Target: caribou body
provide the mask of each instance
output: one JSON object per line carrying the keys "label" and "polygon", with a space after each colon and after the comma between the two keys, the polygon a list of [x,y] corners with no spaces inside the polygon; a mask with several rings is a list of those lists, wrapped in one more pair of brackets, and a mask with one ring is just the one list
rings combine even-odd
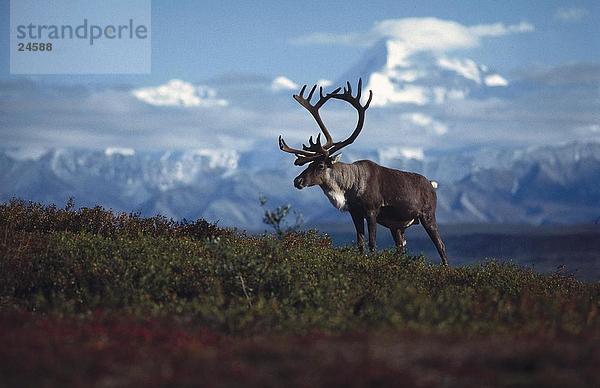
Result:
{"label": "caribou body", "polygon": [[[320,133],[314,142],[311,136],[309,146],[303,145],[303,149],[295,149],[288,146],[280,135],[279,144],[281,150],[296,155],[295,165],[311,164],[294,179],[294,186],[299,189],[319,185],[334,207],[350,213],[357,233],[357,243],[360,250],[364,252],[364,225],[366,219],[368,230],[368,244],[371,251],[375,250],[377,223],[389,229],[399,251],[404,251],[406,243],[404,232],[409,226],[421,223],[435,245],[443,264],[448,265],[444,244],[439,234],[435,216],[437,183],[419,174],[387,168],[368,160],[362,160],[349,164],[339,162],[340,154],[334,154],[355,140],[363,128],[365,113],[372,99],[371,90],[365,106],[360,103],[362,83],[359,79],[357,95],[353,96],[349,82],[342,93],[339,88],[325,95],[320,87],[320,100],[314,106],[310,101],[316,89],[316,84],[311,90],[307,98],[304,97],[305,85],[298,95],[292,96],[308,110],[315,119],[326,139],[326,144],[321,144]],[[350,137],[340,142],[334,142],[330,134],[319,115],[319,108],[331,98],[342,100],[351,104],[358,111],[358,123]]]}

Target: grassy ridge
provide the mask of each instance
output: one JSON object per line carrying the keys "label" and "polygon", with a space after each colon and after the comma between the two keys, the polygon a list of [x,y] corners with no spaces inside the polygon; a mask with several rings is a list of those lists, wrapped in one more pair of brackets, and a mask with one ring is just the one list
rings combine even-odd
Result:
{"label": "grassy ridge", "polygon": [[364,257],[351,248],[333,248],[329,237],[311,231],[274,236],[251,236],[202,221],[176,222],[161,217],[143,218],[135,214],[114,214],[99,207],[75,210],[70,203],[64,209],[19,201],[0,204],[0,383],[4,386],[335,386],[447,386],[466,387],[493,386],[599,386],[600,376],[597,366],[600,355],[600,284],[583,283],[563,274],[541,275],[517,266],[490,262],[475,266],[449,269],[429,264],[421,257],[400,256],[388,250]]}
{"label": "grassy ridge", "polygon": [[596,335],[600,332],[600,285],[583,283],[559,274],[544,276],[516,266],[491,262],[471,267],[447,269],[427,264],[423,258],[399,256],[389,250],[364,257],[351,248],[333,248],[328,238],[315,232],[289,234],[281,239],[270,236],[249,236],[201,221],[191,223],[170,221],[160,217],[142,218],[136,215],[114,214],[99,208],[74,210],[72,206],[62,209],[15,201],[0,206],[0,310],[5,314],[24,311],[79,316],[100,310],[121,312],[137,316],[180,317],[220,333],[243,335],[268,332],[297,333],[318,330],[334,333],[370,329],[408,329],[422,332],[463,333],[528,333]]}

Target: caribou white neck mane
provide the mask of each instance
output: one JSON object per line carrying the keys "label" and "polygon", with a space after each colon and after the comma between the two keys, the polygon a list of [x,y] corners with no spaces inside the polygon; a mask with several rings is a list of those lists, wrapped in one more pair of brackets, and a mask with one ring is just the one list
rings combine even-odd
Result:
{"label": "caribou white neck mane", "polygon": [[332,167],[325,171],[324,183],[319,185],[333,206],[341,211],[347,211],[347,195],[354,197],[360,197],[365,190],[366,186],[365,184],[368,179],[368,171],[363,171],[358,165],[339,162],[335,162]]}

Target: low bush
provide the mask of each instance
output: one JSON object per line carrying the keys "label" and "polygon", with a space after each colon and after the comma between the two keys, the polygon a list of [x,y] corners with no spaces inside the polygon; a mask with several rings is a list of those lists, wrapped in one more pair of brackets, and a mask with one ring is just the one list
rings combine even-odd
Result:
{"label": "low bush", "polygon": [[144,218],[137,213],[120,213],[116,214],[101,207],[74,209],[74,204],[71,198],[64,209],[58,208],[54,205],[46,206],[39,203],[14,199],[7,203],[0,204],[0,227],[6,231],[16,231],[50,233],[62,232],[98,234],[104,236],[125,236],[134,237],[142,235],[157,237],[161,236],[172,237],[187,237],[199,239],[216,237],[231,234],[231,230],[221,228],[202,219],[191,222],[186,220],[176,221],[160,216]]}
{"label": "low bush", "polygon": [[515,331],[537,333],[600,333],[599,301],[600,285],[584,283],[562,274],[542,275],[518,266],[491,261],[470,267],[446,268],[430,264],[424,258],[398,255],[391,250],[365,256],[350,248],[334,248],[329,238],[313,231],[286,234],[281,239],[270,235],[254,236],[220,228],[201,220],[193,223],[176,222],[159,217],[142,218],[137,215],[114,214],[100,208],[78,210],[13,201],[0,206],[0,308],[4,313],[23,310],[62,315],[85,315],[99,311],[113,311],[142,316],[167,316],[194,322],[222,333],[247,334],[266,332],[304,332],[317,329],[332,332],[378,328],[398,328],[429,332],[501,333]]}

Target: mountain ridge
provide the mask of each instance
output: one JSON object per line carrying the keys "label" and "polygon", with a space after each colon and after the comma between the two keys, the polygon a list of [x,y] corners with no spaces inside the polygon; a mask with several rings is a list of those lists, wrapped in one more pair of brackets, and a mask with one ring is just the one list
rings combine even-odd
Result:
{"label": "mountain ridge", "polygon": [[[308,225],[338,220],[339,212],[331,207],[318,188],[297,192],[290,182],[298,172],[283,155],[262,165],[243,165],[247,153],[230,150],[143,152],[137,151],[130,155],[111,154],[98,150],[51,149],[37,159],[15,158],[16,149],[0,151],[0,200],[6,201],[15,197],[47,203],[64,204],[69,197],[74,197],[78,206],[102,205],[120,211],[138,211],[144,215],[161,214],[168,217],[194,219],[200,217],[226,225],[253,230],[261,229],[262,211],[258,199],[260,195],[266,195],[271,206],[288,203],[304,215]],[[438,192],[438,217],[441,223],[481,222],[486,223],[525,223],[536,224],[593,222],[600,213],[600,142],[584,143],[575,142],[556,146],[525,147],[513,150],[482,149],[468,153],[459,151],[431,154],[425,151],[421,160],[398,153],[382,160],[380,150],[355,150],[344,155],[353,160],[369,158],[388,167],[418,172],[441,183]]]}

